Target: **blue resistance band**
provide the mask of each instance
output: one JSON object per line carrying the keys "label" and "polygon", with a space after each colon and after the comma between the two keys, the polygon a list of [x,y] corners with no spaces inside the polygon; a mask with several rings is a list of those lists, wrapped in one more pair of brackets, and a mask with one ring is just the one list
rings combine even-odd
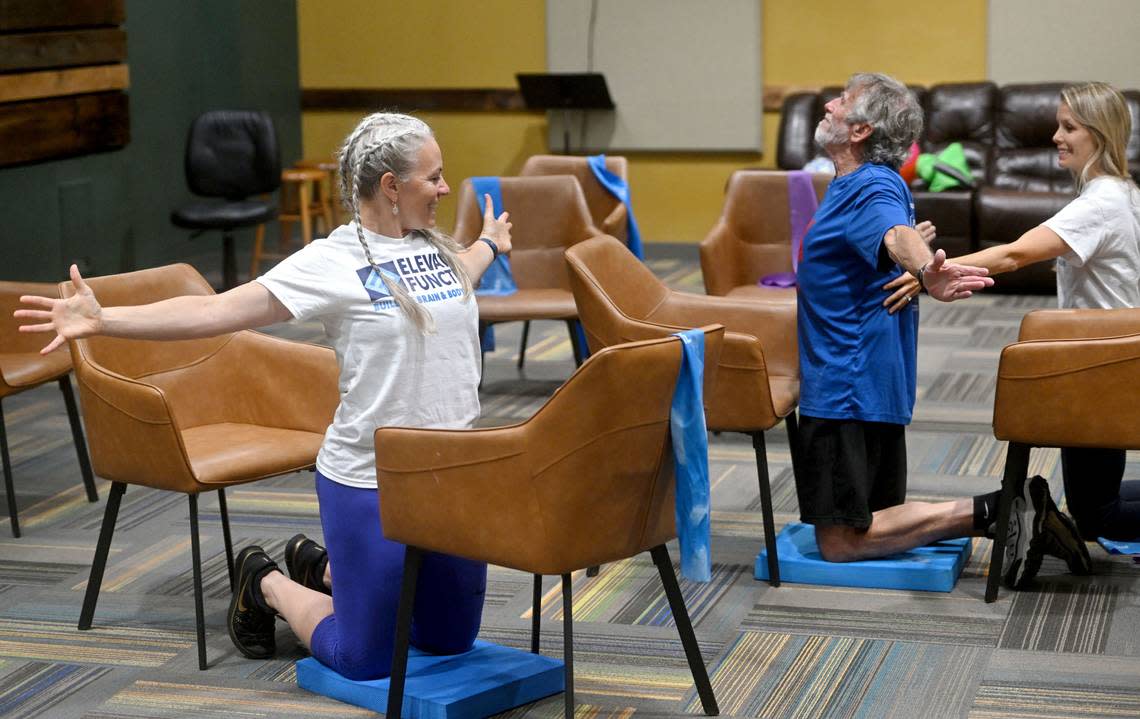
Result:
{"label": "blue resistance band", "polygon": [[670,423],[676,481],[675,494],[676,500],[675,517],[681,552],[681,573],[689,581],[706,582],[711,581],[710,528],[710,485],[709,481],[707,432],[703,404],[704,333],[697,328],[676,333],[682,342],[682,361],[672,401]]}
{"label": "blue resistance band", "polygon": [[[484,295],[507,295],[515,293],[517,289],[510,266],[509,258],[505,255],[498,255],[484,273],[475,292]],[[491,195],[493,212],[497,218],[503,211],[500,177],[471,177],[475,199],[481,215],[485,213],[485,194]],[[481,351],[486,352],[495,350],[495,340],[493,327],[487,326],[480,337]]]}
{"label": "blue resistance band", "polygon": [[[482,276],[477,293],[488,295],[506,295],[514,293],[518,289],[512,275],[509,259],[506,255],[498,255]],[[472,177],[471,181],[477,204],[481,215],[486,212],[484,195],[489,194],[492,200],[493,214],[497,217],[504,211],[502,198],[500,178],[496,177]]]}
{"label": "blue resistance band", "polygon": [[626,181],[606,168],[604,154],[587,157],[588,165],[598,181],[609,193],[625,205],[627,212],[627,248],[639,259],[644,260],[644,254],[639,229],[635,219],[630,199],[630,191]]}

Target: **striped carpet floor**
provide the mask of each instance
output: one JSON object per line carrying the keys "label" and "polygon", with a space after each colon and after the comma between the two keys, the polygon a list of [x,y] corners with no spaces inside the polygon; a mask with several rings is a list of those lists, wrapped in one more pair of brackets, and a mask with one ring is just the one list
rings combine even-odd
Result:
{"label": "striped carpet floor", "polygon": [[[1095,575],[1072,578],[1059,561],[1046,558],[1037,585],[988,605],[982,602],[990,542],[978,540],[957,587],[947,594],[785,584],[776,590],[751,578],[754,558],[763,541],[753,451],[748,437],[723,433],[710,438],[714,573],[710,584],[681,583],[723,715],[767,718],[1140,717],[1140,566],[1092,547]],[[316,718],[372,715],[297,689],[293,664],[305,654],[283,626],[278,633],[279,656],[264,662],[244,660],[231,646],[222,620],[229,592],[215,495],[202,495],[201,515],[209,671],[196,670],[187,504],[182,496],[131,487],[124,498],[93,629],[80,633],[75,627],[109,484],[99,480],[101,502],[89,505],[84,496],[59,390],[48,386],[4,401],[24,537],[14,541],[0,520],[0,718],[163,719],[179,717]],[[996,359],[1026,311],[1052,305],[1053,298],[985,295],[949,306],[923,300],[917,412],[908,434],[911,499],[936,501],[992,490],[1000,480],[1006,449],[990,431]],[[648,555],[603,566],[599,576],[573,575],[578,717],[660,717],[699,714],[699,700],[654,566]],[[535,323],[523,371],[516,370],[520,325],[498,327],[498,350],[487,356],[481,425],[510,423],[531,415],[573,370],[568,334],[562,323]],[[226,495],[236,544],[259,543],[276,555],[297,530],[320,536],[311,473],[304,472],[233,489]],[[531,578],[510,570],[491,568],[481,638],[512,646],[530,646]],[[799,518],[786,435],[780,426],[766,435],[777,527]],[[652,269],[674,288],[701,291],[694,249],[653,247]],[[562,607],[558,581],[547,577],[540,606],[543,653],[560,656]],[[1044,475],[1062,503],[1058,452],[1035,450],[1030,471]],[[562,698],[557,696],[505,714],[517,718],[562,716]],[[319,339],[320,327],[302,324],[272,329],[285,337]],[[1140,477],[1140,456],[1132,454],[1128,476]]]}

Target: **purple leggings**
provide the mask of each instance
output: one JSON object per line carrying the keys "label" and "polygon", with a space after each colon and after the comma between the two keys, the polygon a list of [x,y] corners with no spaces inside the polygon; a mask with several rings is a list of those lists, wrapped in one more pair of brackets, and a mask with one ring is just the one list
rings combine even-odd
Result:
{"label": "purple leggings", "polygon": [[[377,490],[356,488],[333,482],[317,472],[316,483],[323,533],[331,568],[334,613],[318,623],[311,638],[311,652],[320,662],[352,680],[370,680],[388,676],[391,671],[397,609],[401,587],[405,546],[382,537]],[[486,587],[486,564],[436,553],[425,553],[419,573],[411,634],[411,645],[434,654],[456,654],[470,649],[478,633]]]}

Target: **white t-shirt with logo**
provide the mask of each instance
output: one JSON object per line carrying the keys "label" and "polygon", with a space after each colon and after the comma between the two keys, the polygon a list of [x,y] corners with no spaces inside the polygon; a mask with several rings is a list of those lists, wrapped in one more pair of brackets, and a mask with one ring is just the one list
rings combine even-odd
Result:
{"label": "white t-shirt with logo", "polygon": [[1043,224],[1057,233],[1071,250],[1057,260],[1058,300],[1060,308],[1121,308],[1140,307],[1140,191],[1132,183],[1117,177],[1101,176],[1089,181],[1078,197]]}
{"label": "white t-shirt with logo", "polygon": [[435,249],[416,232],[398,239],[363,231],[376,264],[400,284],[434,317],[436,333],[424,336],[397,305],[364,255],[354,224],[338,227],[329,237],[314,241],[257,279],[298,319],[319,319],[335,350],[339,366],[340,402],[315,462],[320,472],[331,480],[354,487],[376,488],[374,432],[380,426],[457,429],[470,427],[479,415],[478,387],[480,371],[477,304],[473,295],[464,300],[460,282]]}

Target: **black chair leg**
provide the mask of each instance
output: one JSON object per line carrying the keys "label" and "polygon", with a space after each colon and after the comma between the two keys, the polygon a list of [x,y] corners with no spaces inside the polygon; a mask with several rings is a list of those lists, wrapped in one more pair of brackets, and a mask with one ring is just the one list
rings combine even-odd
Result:
{"label": "black chair leg", "polygon": [[227,569],[232,593],[236,588],[236,584],[234,572],[234,559],[232,542],[225,493],[224,488],[218,490],[219,513],[222,526],[227,563]]}
{"label": "black chair leg", "polygon": [[517,362],[517,369],[521,371],[524,366],[526,350],[529,336],[530,320],[525,320],[524,323],[521,338],[519,353],[519,358]]}
{"label": "black chair leg", "polygon": [[762,431],[751,432],[755,454],[763,521],[769,573],[769,582],[771,586],[776,587],[780,586],[779,568],[771,493],[764,435]]}
{"label": "black chair leg", "polygon": [[1009,526],[1009,521],[1016,482],[1027,477],[1030,449],[1028,445],[1010,442],[1007,448],[1007,456],[998,511],[998,519],[992,546],[991,558],[985,596],[985,603],[993,603],[997,597],[1002,574],[1006,542]]}
{"label": "black chair leg", "polygon": [[579,324],[578,320],[566,320],[568,331],[570,336],[573,354],[576,366],[581,366],[584,360],[585,354],[584,350],[579,339]]}
{"label": "black chair leg", "polygon": [[196,628],[199,670],[207,670],[205,638],[204,612],[199,531],[197,494],[188,494],[191,540]]}
{"label": "black chair leg", "polygon": [[572,719],[575,713],[574,686],[573,656],[572,617],[572,589],[571,574],[561,574],[563,601],[564,666],[565,687],[564,698],[565,719]]}
{"label": "black chair leg", "polygon": [[126,488],[125,484],[118,482],[112,482],[111,489],[108,497],[95,553],[78,625],[79,630],[90,629],[98,597],[121,500]]}
{"label": "black chair leg", "polygon": [[422,559],[422,549],[407,545],[405,555],[403,577],[397,616],[395,643],[389,689],[388,705],[385,716],[397,719],[401,717],[402,705],[406,676],[411,624],[419,570]]}
{"label": "black chair leg", "polygon": [[0,462],[2,462],[6,495],[10,520],[10,530],[14,538],[19,538],[21,534],[19,526],[17,506],[14,489],[14,485],[3,414],[2,405],[0,405]]}
{"label": "black chair leg", "polygon": [[720,713],[711,684],[677,580],[669,554],[665,545],[660,545],[651,549],[651,555],[658,569],[665,591],[703,708],[706,715],[715,716]]}
{"label": "black chair leg", "polygon": [[90,463],[88,451],[69,375],[65,375],[59,379],[59,385],[65,401],[71,429],[83,480],[89,502],[98,502],[98,496]]}
{"label": "black chair leg", "polygon": [[533,580],[532,609],[532,627],[531,652],[535,654],[540,654],[540,636],[541,614],[542,582],[542,575],[534,573]]}

